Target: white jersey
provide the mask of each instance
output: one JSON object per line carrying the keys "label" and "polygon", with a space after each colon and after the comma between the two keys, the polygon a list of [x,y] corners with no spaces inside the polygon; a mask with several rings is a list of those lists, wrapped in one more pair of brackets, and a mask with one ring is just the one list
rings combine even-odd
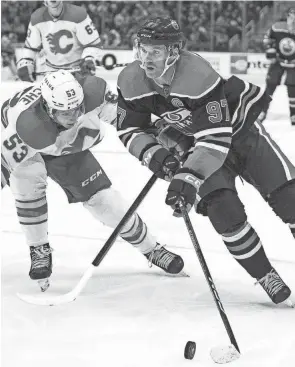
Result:
{"label": "white jersey", "polygon": [[70,4],[65,3],[61,15],[57,18],[53,18],[49,13],[47,7],[43,7],[38,9],[32,14],[23,51],[21,58],[35,58],[35,54],[43,49],[47,65],[54,68],[69,68],[75,66],[83,58],[87,56],[98,58],[100,53],[99,49],[100,43],[100,37],[90,18],[87,14],[84,8]]}
{"label": "white jersey", "polygon": [[76,153],[90,148],[99,143],[102,139],[104,135],[103,123],[113,124],[116,119],[117,100],[117,96],[113,94],[105,81],[99,77],[93,76],[88,76],[77,80],[82,86],[84,92],[85,114],[79,118],[76,124],[69,129],[62,128],[51,119],[44,108],[41,98],[40,85],[32,86],[18,93],[11,99],[3,104],[1,113],[2,123],[6,127],[2,134],[2,162],[7,171],[11,172],[21,163],[38,153],[57,156]]}

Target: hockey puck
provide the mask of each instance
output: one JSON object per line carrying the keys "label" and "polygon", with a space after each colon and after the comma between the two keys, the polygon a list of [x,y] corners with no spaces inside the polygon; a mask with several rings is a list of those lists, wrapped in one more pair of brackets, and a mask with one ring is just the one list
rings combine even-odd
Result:
{"label": "hockey puck", "polygon": [[188,341],[186,344],[184,351],[184,355],[185,359],[193,360],[196,350],[196,343],[192,341]]}

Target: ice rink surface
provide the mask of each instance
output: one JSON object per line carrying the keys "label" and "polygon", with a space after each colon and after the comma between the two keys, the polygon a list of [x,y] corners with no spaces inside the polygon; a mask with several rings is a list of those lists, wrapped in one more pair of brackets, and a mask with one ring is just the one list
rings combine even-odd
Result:
{"label": "ice rink surface", "polygon": [[[183,367],[187,366],[206,367],[215,365],[209,355],[210,348],[222,344],[228,344],[228,338],[211,295],[182,219],[173,218],[170,211],[164,203],[167,183],[158,181],[138,211],[162,243],[184,257],[186,272],[190,274],[190,278],[174,278],[167,276],[155,267],[149,268],[146,259],[128,244],[119,239],[115,244],[81,294],[75,302],[61,306],[47,307],[26,304],[16,297],[17,291],[36,295],[40,292],[28,276],[30,264],[29,252],[18,224],[13,198],[8,187],[1,193],[2,318],[2,367],[86,367]],[[283,305],[275,306],[261,289],[232,258],[207,218],[191,213],[191,217],[194,227],[242,353],[241,358],[230,365],[237,367],[287,367],[295,365],[295,310]],[[48,294],[57,295],[70,291],[76,284],[107,239],[111,231],[93,219],[81,204],[68,204],[62,190],[49,179],[48,195],[50,244],[53,248],[54,270]],[[278,219],[253,188],[237,179],[238,189],[247,211],[251,224],[255,227],[274,266],[293,291],[295,299],[295,243],[286,226]],[[141,166],[137,160],[129,155],[117,139],[113,129],[109,126],[107,138],[94,150],[96,156],[112,180],[114,186],[120,190],[131,204],[150,176],[149,171]],[[271,132],[287,155],[295,162],[295,127],[291,127],[288,118],[287,94],[283,86],[276,92],[265,127]],[[185,343],[189,340],[195,340],[198,349],[193,361],[184,360],[183,353]],[[19,84],[3,83],[1,87],[7,97],[17,88],[22,88]],[[107,76],[115,88],[115,78]]]}

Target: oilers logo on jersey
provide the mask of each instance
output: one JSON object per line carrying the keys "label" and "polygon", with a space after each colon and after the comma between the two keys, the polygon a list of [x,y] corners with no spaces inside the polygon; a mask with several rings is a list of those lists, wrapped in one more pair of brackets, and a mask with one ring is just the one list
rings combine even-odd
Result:
{"label": "oilers logo on jersey", "polygon": [[[192,116],[190,111],[184,108],[179,108],[179,109],[172,111],[168,111],[162,114],[161,115],[161,116],[167,123],[172,124],[176,128],[181,131],[185,130],[188,127],[192,125]],[[186,132],[187,136],[188,135],[190,133]]]}
{"label": "oilers logo on jersey", "polygon": [[282,54],[286,56],[290,56],[294,54],[295,56],[295,40],[291,38],[287,37],[285,38],[283,38],[279,43],[279,49]]}

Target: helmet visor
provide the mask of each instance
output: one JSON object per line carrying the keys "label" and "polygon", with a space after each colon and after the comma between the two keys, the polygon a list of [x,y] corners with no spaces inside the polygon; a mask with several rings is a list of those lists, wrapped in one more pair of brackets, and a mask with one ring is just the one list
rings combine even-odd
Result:
{"label": "helmet visor", "polygon": [[56,122],[66,128],[70,128],[71,127],[75,124],[77,123],[79,117],[81,117],[85,112],[85,106],[83,101],[79,106],[68,110],[54,110],[53,109],[52,114]]}

